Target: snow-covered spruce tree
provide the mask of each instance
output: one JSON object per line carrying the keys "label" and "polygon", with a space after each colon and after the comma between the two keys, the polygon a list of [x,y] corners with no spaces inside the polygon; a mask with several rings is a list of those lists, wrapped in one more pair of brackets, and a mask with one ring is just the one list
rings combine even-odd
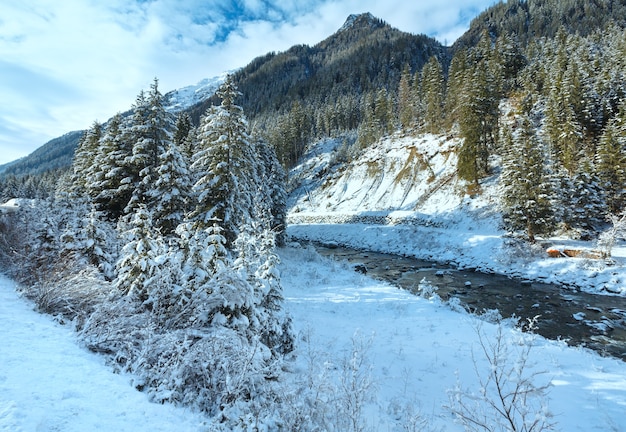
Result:
{"label": "snow-covered spruce tree", "polygon": [[536,235],[546,234],[551,232],[554,226],[553,211],[551,203],[552,197],[552,188],[549,176],[545,166],[543,147],[536,136],[531,123],[527,116],[521,116],[518,129],[514,135],[510,130],[506,129],[503,134],[503,148],[507,150],[504,157],[501,179],[501,196],[503,211],[503,221],[506,228],[511,231],[524,231],[529,241],[534,242]]}
{"label": "snow-covered spruce tree", "polygon": [[363,120],[360,124],[357,131],[358,135],[357,142],[358,149],[365,149],[382,137],[383,133],[383,129],[378,120],[375,114],[375,104],[373,96],[370,94],[364,96],[362,102]]}
{"label": "snow-covered spruce tree", "polygon": [[130,158],[134,176],[134,190],[125,212],[130,213],[140,204],[151,204],[155,195],[151,188],[156,180],[160,157],[172,141],[173,120],[171,114],[167,113],[163,105],[163,97],[158,88],[158,80],[155,79],[147,96],[142,91],[137,99],[134,109],[133,122],[131,128],[130,138],[133,143],[132,154]]}
{"label": "snow-covered spruce tree", "polygon": [[192,122],[189,114],[185,112],[182,112],[176,117],[175,130],[173,137],[174,142],[179,148],[183,148],[185,142],[192,128]]}
{"label": "snow-covered spruce tree", "polygon": [[278,160],[276,153],[268,143],[263,140],[256,140],[256,153],[258,157],[257,176],[260,182],[257,186],[257,192],[254,196],[254,209],[255,219],[266,219],[266,225],[275,233],[277,246],[283,246],[285,242],[286,216],[287,213],[285,183],[286,185],[286,172]]}
{"label": "snow-covered spruce tree", "polygon": [[495,87],[494,78],[488,69],[486,60],[479,60],[473,69],[469,69],[463,83],[463,87],[460,97],[460,115],[458,119],[461,134],[464,140],[458,152],[458,160],[457,167],[459,176],[464,179],[473,183],[478,186],[479,179],[488,173],[488,158],[495,142],[498,126],[498,100]]}
{"label": "snow-covered spruce tree", "polygon": [[98,160],[103,174],[97,183],[91,185],[91,195],[97,209],[103,212],[108,219],[116,221],[123,215],[123,211],[131,197],[133,186],[132,172],[129,159],[132,153],[132,145],[130,131],[120,114],[116,114],[108,123],[101,141],[101,155]]}
{"label": "snow-covered spruce tree", "polygon": [[115,263],[119,254],[119,238],[114,226],[111,222],[105,220],[104,216],[89,202],[88,198],[84,198],[71,200],[61,199],[57,200],[54,205],[57,213],[63,215],[63,220],[60,224],[60,232],[59,239],[60,247],[59,258],[71,264],[69,271],[77,271],[85,267],[93,266],[105,279],[112,280],[115,276]]}
{"label": "snow-covered spruce tree", "polygon": [[[183,155],[186,160],[189,167],[191,167],[194,157],[195,152],[198,147],[198,128],[193,127],[189,130],[188,134],[179,149]],[[196,180],[192,177],[192,186]],[[192,170],[191,173],[193,176],[194,172]]]}
{"label": "snow-covered spruce tree", "polygon": [[154,235],[153,222],[150,214],[144,205],[139,205],[124,230],[122,236],[126,243],[122,248],[120,257],[116,265],[117,276],[114,282],[117,289],[123,294],[131,296],[141,302],[145,301],[149,296],[150,284],[153,278],[158,277],[159,267],[159,258],[164,252],[165,248],[160,237]]}
{"label": "snow-covered spruce tree", "polygon": [[424,103],[424,127],[426,132],[432,133],[436,133],[440,132],[443,124],[444,118],[443,103],[444,105],[444,79],[441,64],[436,56],[432,56],[428,62],[424,67],[422,71],[422,99]]}
{"label": "snow-covered spruce tree", "polygon": [[596,156],[596,171],[606,195],[608,207],[611,212],[615,214],[621,212],[626,204],[626,103],[621,106],[619,115],[610,121],[606,127],[600,139]]}
{"label": "snow-covered spruce tree", "polygon": [[578,121],[573,107],[568,101],[569,98],[560,94],[560,89],[554,86],[548,99],[546,113],[546,128],[548,137],[555,157],[571,175],[575,172],[577,165],[577,158],[581,149],[583,136],[583,132],[582,127]]}
{"label": "snow-covered spruce tree", "polygon": [[115,278],[115,267],[116,261],[119,255],[119,237],[115,228],[112,223],[105,220],[101,213],[92,206],[84,230],[84,234],[85,242],[83,252],[87,258],[88,262],[99,270],[106,279],[111,280]]}
{"label": "snow-covered spruce tree", "polygon": [[177,306],[172,309],[172,318],[169,324],[169,328],[184,328],[192,324],[201,326],[209,324],[210,315],[204,307],[204,299],[212,292],[211,281],[217,271],[227,266],[228,252],[225,246],[225,239],[221,233],[221,228],[216,225],[206,225],[199,222],[191,222],[187,221],[182,223],[177,227],[176,232],[180,240],[177,255],[178,264],[181,270],[180,291],[178,295]]}
{"label": "snow-covered spruce tree", "polygon": [[217,221],[224,231],[228,246],[235,240],[241,226],[250,220],[252,212],[252,202],[258,180],[255,175],[254,147],[247,132],[247,123],[241,107],[235,104],[235,98],[240,94],[229,76],[216,93],[222,100],[220,107],[210,107],[202,121],[198,132],[200,149],[196,154],[192,167],[198,177],[193,189],[196,193],[197,201],[194,215],[201,223],[206,224],[210,221]]}
{"label": "snow-covered spruce tree", "polygon": [[579,231],[581,237],[587,238],[599,229],[605,222],[604,218],[608,211],[605,194],[601,186],[601,181],[593,171],[593,167],[588,159],[582,157],[575,173],[570,177],[564,169],[560,172],[561,185],[556,191],[556,200],[561,209],[558,216],[567,229],[573,229]]}
{"label": "snow-covered spruce tree", "polygon": [[103,132],[102,125],[97,121],[93,123],[90,129],[86,131],[79,143],[75,151],[72,169],[71,180],[68,185],[70,190],[66,191],[74,197],[85,195],[87,192],[89,179],[93,177],[93,171],[96,166],[95,159]]}
{"label": "snow-covered spruce tree", "polygon": [[159,159],[160,165],[157,171],[157,177],[152,192],[154,204],[152,212],[156,227],[164,237],[168,237],[173,235],[177,227],[183,220],[188,210],[191,197],[191,189],[190,174],[186,160],[175,143],[170,142],[165,152],[160,155]]}
{"label": "snow-covered spruce tree", "polygon": [[279,259],[275,252],[275,234],[261,223],[254,222],[243,229],[235,242],[235,250],[237,257],[234,262],[234,266],[248,281],[254,289],[255,304],[251,324],[260,336],[263,344],[269,348],[274,355],[281,355],[293,351],[294,337],[291,327],[291,321],[282,308],[283,301],[282,288],[278,269]]}
{"label": "snow-covered spruce tree", "polygon": [[415,97],[412,84],[412,78],[408,64],[406,64],[402,71],[398,87],[397,107],[399,124],[401,128],[406,130],[414,126],[415,120],[415,103],[414,99]]}
{"label": "snow-covered spruce tree", "polygon": [[395,128],[394,121],[393,104],[390,96],[385,88],[380,88],[376,93],[373,110],[375,119],[380,128],[383,135],[391,133]]}

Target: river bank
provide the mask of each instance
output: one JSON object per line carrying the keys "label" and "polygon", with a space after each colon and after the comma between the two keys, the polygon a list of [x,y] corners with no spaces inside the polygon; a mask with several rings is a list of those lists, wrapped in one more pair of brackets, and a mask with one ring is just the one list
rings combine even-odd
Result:
{"label": "river bank", "polygon": [[498,228],[497,213],[488,213],[483,205],[475,209],[469,208],[440,215],[429,215],[412,212],[380,212],[336,214],[332,213],[290,213],[288,220],[287,234],[293,239],[346,246],[351,248],[423,259],[451,265],[457,268],[477,270],[486,273],[494,273],[525,280],[546,283],[554,283],[572,290],[582,290],[588,293],[626,296],[626,247],[622,242],[613,247],[611,260],[582,258],[552,258],[546,253],[547,248],[564,247],[591,251],[595,246],[594,242],[575,241],[564,238],[543,239],[533,245],[518,239],[509,237]]}

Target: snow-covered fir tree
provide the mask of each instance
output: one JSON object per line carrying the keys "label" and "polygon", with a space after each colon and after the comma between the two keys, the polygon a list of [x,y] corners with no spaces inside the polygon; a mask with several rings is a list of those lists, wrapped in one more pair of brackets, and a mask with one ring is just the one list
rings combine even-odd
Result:
{"label": "snow-covered fir tree", "polygon": [[562,224],[564,228],[568,230],[572,229],[577,231],[581,237],[587,238],[600,228],[606,223],[605,218],[608,211],[604,190],[601,186],[601,181],[593,171],[593,166],[588,159],[582,158],[575,173],[571,175],[563,168],[556,174],[555,203],[559,208],[555,208],[555,215]]}
{"label": "snow-covered fir tree", "polygon": [[144,206],[139,204],[128,223],[120,222],[125,227],[122,236],[126,243],[122,248],[120,257],[116,265],[117,276],[115,280],[115,286],[122,294],[127,295],[141,302],[147,300],[150,294],[150,287],[153,279],[159,278],[159,257],[163,255],[165,247],[160,237],[154,235],[153,222],[150,214]]}
{"label": "snow-covered fir tree", "polygon": [[155,79],[147,96],[142,91],[136,101],[130,135],[133,145],[130,160],[134,176],[134,190],[126,209],[126,213],[131,213],[138,204],[150,204],[154,197],[152,185],[156,180],[160,158],[172,141],[173,118],[165,109],[163,103],[163,97],[158,88],[158,80]]}
{"label": "snow-covered fir tree", "polygon": [[286,200],[287,194],[285,189],[286,179],[286,172],[280,163],[274,150],[268,143],[263,140],[256,140],[256,153],[258,156],[258,178],[261,180],[257,188],[257,192],[254,196],[254,211],[255,219],[260,220],[265,220],[266,224],[276,234],[276,245],[283,246],[285,242],[286,219],[287,209]]}
{"label": "snow-covered fir tree", "polygon": [[464,140],[458,152],[457,170],[460,177],[477,185],[480,178],[487,174],[489,169],[488,159],[493,149],[498,132],[498,101],[496,78],[489,67],[490,45],[490,35],[483,35],[481,42],[470,54],[474,62],[473,66],[468,68],[462,80],[460,90],[455,88],[458,107],[458,121],[461,134]]}
{"label": "snow-covered fir tree", "polygon": [[176,228],[183,220],[188,210],[191,197],[191,189],[190,174],[186,160],[179,150],[178,146],[174,142],[170,142],[165,152],[160,155],[156,181],[151,192],[154,203],[152,211],[156,227],[163,236],[170,236],[175,233]]}
{"label": "snow-covered fir tree", "polygon": [[541,142],[537,137],[530,121],[527,116],[522,116],[519,122],[519,129],[513,134],[509,129],[505,130],[502,147],[509,150],[504,157],[501,179],[503,212],[503,219],[506,229],[513,231],[524,231],[529,241],[534,242],[537,235],[548,234],[553,230],[555,221],[552,205],[553,194],[550,177],[545,166],[545,156]]}
{"label": "snow-covered fir tree", "polygon": [[237,257],[234,263],[235,268],[248,276],[248,281],[254,287],[255,303],[255,313],[253,323],[259,333],[264,344],[276,355],[284,354],[293,351],[294,337],[290,319],[281,307],[284,299],[280,282],[280,274],[278,270],[279,259],[275,252],[275,234],[260,223],[256,223],[246,226],[235,242]]}
{"label": "snow-covered fir tree", "polygon": [[89,129],[87,130],[76,148],[72,168],[71,180],[68,185],[71,189],[69,192],[74,196],[81,196],[87,193],[90,181],[94,179],[94,171],[97,167],[95,160],[98,150],[103,132],[103,127],[99,122],[95,121]]}
{"label": "snow-covered fir tree", "polygon": [[132,145],[128,134],[128,130],[120,114],[116,114],[108,123],[104,135],[101,140],[101,149],[98,161],[102,174],[98,182],[92,184],[90,189],[93,201],[99,210],[105,213],[106,217],[115,222],[121,216],[132,194],[133,185],[129,159],[132,151]]}
{"label": "snow-covered fir tree", "polygon": [[193,127],[191,119],[188,113],[182,112],[176,117],[175,129],[174,133],[173,138],[174,143],[180,148],[182,148],[188,136],[190,131]]}
{"label": "snow-covered fir tree", "polygon": [[424,127],[426,132],[433,133],[438,133],[441,129],[444,119],[443,112],[444,99],[444,80],[442,68],[440,63],[436,56],[432,56],[428,63],[424,67],[422,71],[422,98],[424,106]]}
{"label": "snow-covered fir tree", "polygon": [[220,107],[210,107],[201,123],[198,135],[200,148],[195,157],[192,167],[198,178],[193,188],[197,201],[194,215],[202,224],[209,225],[216,221],[224,230],[224,234],[228,244],[232,243],[239,232],[240,227],[251,219],[252,211],[252,202],[258,180],[256,175],[254,148],[247,130],[247,123],[241,107],[234,103],[239,93],[230,76],[216,93],[222,100]]}
{"label": "snow-covered fir tree", "polygon": [[606,195],[607,202],[609,209],[612,213],[616,214],[622,211],[626,202],[626,102],[621,108],[618,115],[609,122],[600,138],[596,158],[596,171]]}
{"label": "snow-covered fir tree", "polygon": [[408,129],[414,125],[416,119],[415,100],[416,96],[413,90],[413,85],[410,70],[408,65],[404,66],[398,87],[397,108],[398,118],[401,128]]}

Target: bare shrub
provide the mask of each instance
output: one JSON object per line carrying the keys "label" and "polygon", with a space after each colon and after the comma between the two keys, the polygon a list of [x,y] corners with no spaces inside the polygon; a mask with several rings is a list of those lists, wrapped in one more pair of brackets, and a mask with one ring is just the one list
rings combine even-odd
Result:
{"label": "bare shrub", "polygon": [[[450,404],[448,408],[467,431],[490,431],[538,432],[553,430],[553,415],[549,410],[546,403],[549,380],[541,379],[545,372],[536,371],[531,363],[532,335],[522,333],[517,341],[513,340],[505,334],[506,327],[499,323],[494,338],[490,338],[485,334],[481,322],[477,322],[475,329],[479,337],[480,353],[486,362],[486,366],[472,354],[474,367],[478,381],[478,390],[474,391],[463,387],[459,381],[455,388],[449,391]],[[530,320],[525,329],[530,330],[534,329],[534,320]]]}
{"label": "bare shrub", "polygon": [[337,390],[337,399],[339,411],[337,418],[340,422],[341,430],[356,432],[361,432],[365,430],[364,408],[366,403],[374,399],[375,391],[375,383],[373,379],[372,368],[368,356],[373,340],[373,336],[366,339],[357,330],[351,339],[351,347],[344,357],[340,360],[339,377],[339,384]]}

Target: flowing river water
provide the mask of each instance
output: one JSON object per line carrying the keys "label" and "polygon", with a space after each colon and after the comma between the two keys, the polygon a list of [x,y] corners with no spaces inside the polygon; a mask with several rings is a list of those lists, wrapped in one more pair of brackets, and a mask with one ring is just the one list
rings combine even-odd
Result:
{"label": "flowing river water", "polygon": [[547,338],[565,340],[569,345],[583,346],[626,361],[626,297],[597,295],[548,284],[513,279],[503,275],[482,273],[469,270],[461,270],[445,265],[408,257],[356,250],[343,247],[316,245],[317,250],[321,255],[351,262],[357,271],[364,271],[370,276],[387,281],[417,294],[420,281],[425,280],[437,289],[437,293],[444,301],[456,296],[466,308],[477,313],[490,309],[497,309],[503,317],[516,316],[523,320],[539,315],[536,332]]}

